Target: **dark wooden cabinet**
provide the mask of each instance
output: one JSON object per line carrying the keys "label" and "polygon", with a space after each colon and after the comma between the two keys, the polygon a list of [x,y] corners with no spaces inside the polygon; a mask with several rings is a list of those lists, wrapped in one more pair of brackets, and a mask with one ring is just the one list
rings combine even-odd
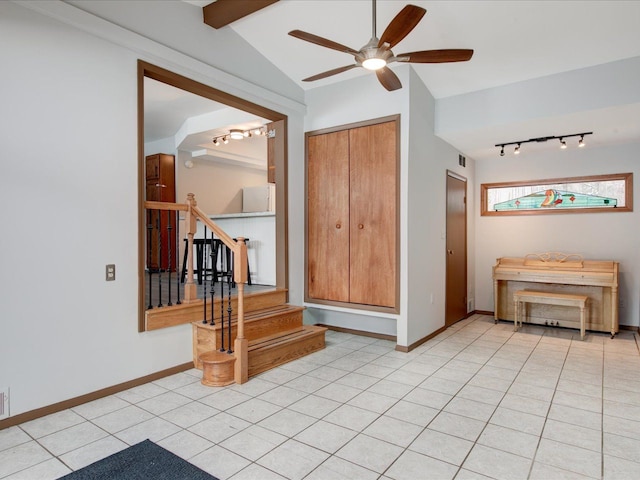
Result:
{"label": "dark wooden cabinet", "polygon": [[[147,220],[147,269],[154,271],[175,271],[176,265],[176,250],[177,246],[176,237],[176,212],[153,210],[147,210],[146,214]],[[146,200],[151,201],[170,202],[174,203],[176,199],[175,190],[175,155],[161,154],[156,154],[145,157],[145,176],[146,186],[145,190]]]}
{"label": "dark wooden cabinet", "polygon": [[319,300],[398,309],[398,171],[397,120],[368,125],[358,126],[338,131],[307,135],[307,301]]}

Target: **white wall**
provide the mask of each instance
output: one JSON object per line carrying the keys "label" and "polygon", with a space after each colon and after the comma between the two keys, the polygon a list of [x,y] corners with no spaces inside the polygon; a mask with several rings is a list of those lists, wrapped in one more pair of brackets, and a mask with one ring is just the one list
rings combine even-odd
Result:
{"label": "white wall", "polygon": [[[188,362],[191,358],[191,327],[186,325],[145,333],[137,332],[138,273],[137,62],[140,58],[220,89],[215,77],[230,77],[190,57],[128,34],[95,18],[88,18],[90,26],[108,36],[115,33],[132,41],[130,49],[102,39],[30,10],[34,8],[73,10],[69,5],[47,2],[23,6],[9,2],[0,2],[0,62],[3,66],[0,93],[0,142],[2,165],[0,180],[0,200],[5,207],[0,241],[2,300],[2,330],[0,334],[0,384],[11,388],[11,415],[19,414]],[[303,106],[236,78],[233,93],[250,92],[244,97],[290,116],[290,125],[302,124]],[[295,158],[303,150],[299,128],[289,131],[290,155]],[[116,263],[116,282],[105,282],[105,264]],[[73,15],[74,24],[87,21],[86,14]],[[140,55],[141,50],[154,51],[153,55]]]}
{"label": "white wall", "polygon": [[[185,201],[187,193],[194,193],[199,208],[210,215],[242,212],[242,187],[267,185],[267,171],[205,160],[193,160],[189,153],[179,152],[176,161],[176,199],[181,202]],[[193,168],[186,168],[183,162],[188,159],[193,161]]]}
{"label": "white wall", "polygon": [[640,258],[640,213],[637,206],[639,196],[638,178],[640,171],[637,154],[640,143],[610,147],[593,148],[588,145],[583,149],[554,150],[546,153],[528,154],[524,152],[519,156],[508,155],[477,163],[477,192],[481,183],[527,180],[632,172],[636,178],[634,192],[636,206],[634,212],[622,213],[572,213],[553,215],[481,217],[479,203],[474,207],[476,219],[475,243],[476,247],[476,309],[494,311],[491,274],[491,268],[499,257],[508,256],[518,257],[531,253],[554,251],[581,254],[587,259],[620,261],[620,325],[639,326]]}
{"label": "white wall", "polygon": [[[406,250],[409,257],[407,286],[409,299],[407,316],[408,344],[412,344],[443,326],[445,317],[446,239],[446,171],[450,170],[467,179],[467,190],[473,182],[472,161],[468,162],[469,168],[459,167],[457,150],[434,135],[434,118],[435,100],[412,69],[411,74],[411,84],[408,184],[408,245]],[[473,250],[468,251],[468,289],[473,292]],[[467,203],[468,228],[473,232],[472,204]],[[468,244],[472,243],[468,234]]]}

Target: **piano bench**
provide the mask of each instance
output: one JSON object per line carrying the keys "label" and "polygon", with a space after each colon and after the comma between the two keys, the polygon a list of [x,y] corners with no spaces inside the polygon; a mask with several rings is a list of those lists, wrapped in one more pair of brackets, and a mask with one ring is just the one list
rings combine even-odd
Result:
{"label": "piano bench", "polygon": [[561,293],[521,290],[514,293],[515,314],[514,315],[514,331],[518,331],[518,325],[522,326],[523,316],[526,317],[526,303],[532,303],[576,307],[580,308],[580,329],[581,339],[584,340],[585,332],[585,313],[588,296],[583,295],[565,294]]}

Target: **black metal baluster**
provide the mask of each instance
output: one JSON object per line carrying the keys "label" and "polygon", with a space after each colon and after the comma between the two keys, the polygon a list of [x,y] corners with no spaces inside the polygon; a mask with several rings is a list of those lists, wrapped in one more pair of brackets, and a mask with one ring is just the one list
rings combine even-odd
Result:
{"label": "black metal baluster", "polygon": [[162,300],[162,249],[161,226],[161,211],[157,209],[156,225],[158,241],[157,258],[158,280],[158,307],[163,307]]}
{"label": "black metal baluster", "polygon": [[[181,276],[178,272],[179,258],[179,241],[180,237],[179,226],[179,211],[176,211],[175,215],[176,229],[175,239],[174,237],[176,247],[175,258],[176,278],[176,282],[177,300],[176,304],[180,305],[182,303],[180,293]],[[187,248],[187,246],[184,247]]]}
{"label": "black metal baluster", "polygon": [[151,242],[152,230],[153,226],[151,222],[152,222],[151,212],[147,210],[147,261],[148,283],[148,296],[149,296],[147,309],[153,309],[152,300],[152,292],[153,274],[151,266]]}
{"label": "black metal baluster", "polygon": [[[206,319],[207,313],[207,284],[205,276],[204,287],[204,292],[203,303],[204,309],[203,324],[207,324],[207,317]],[[206,263],[207,241],[206,243],[207,235],[207,229],[204,225],[204,243],[202,246],[202,259],[203,263]],[[204,265],[198,265],[200,275],[202,275],[202,270],[206,271]]]}
{"label": "black metal baluster", "polygon": [[221,265],[220,288],[220,312],[221,318],[221,345],[220,352],[225,352],[224,341],[224,288],[224,273],[222,273],[222,260],[224,257],[224,244],[220,241],[217,248],[221,249],[220,251]]}
{"label": "black metal baluster", "polygon": [[168,279],[168,306],[172,306],[172,287],[171,283],[172,277],[172,245],[173,241],[172,230],[172,218],[171,211],[167,209],[167,228],[168,250],[167,254],[168,260],[168,268],[169,272]]}
{"label": "black metal baluster", "polygon": [[[210,295],[211,297],[211,325],[215,325],[214,316],[214,299],[215,291],[213,277],[213,273],[214,271],[212,266],[211,271]],[[211,238],[209,244],[210,248],[210,252],[209,257],[204,257],[210,259],[208,260],[214,261],[215,256],[215,252],[213,234],[213,230],[211,233]],[[205,276],[205,284],[206,282],[206,274]],[[205,273],[207,270],[205,267]]]}
{"label": "black metal baluster", "polygon": [[[228,346],[227,353],[229,354],[233,353],[231,346],[231,316],[232,312],[231,301],[231,287],[233,279],[233,272],[228,278],[228,305],[227,309],[228,317]],[[231,273],[233,271],[231,268]]]}

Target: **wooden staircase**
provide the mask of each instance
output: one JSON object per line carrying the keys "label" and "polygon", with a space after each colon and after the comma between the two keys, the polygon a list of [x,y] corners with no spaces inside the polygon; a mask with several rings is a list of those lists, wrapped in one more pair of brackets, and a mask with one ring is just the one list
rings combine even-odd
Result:
{"label": "wooden staircase", "polygon": [[[244,336],[248,341],[248,377],[254,376],[275,367],[325,348],[325,332],[327,328],[303,324],[303,312],[305,308],[286,304],[286,290],[274,290],[252,294],[245,297],[244,308]],[[233,363],[236,357],[219,351],[223,347],[228,350],[237,336],[237,324],[235,314],[232,313],[231,332],[231,343],[229,343],[227,320],[225,311],[225,325],[223,342],[221,322],[216,319],[215,325],[205,324],[201,322],[193,322],[193,359],[195,367],[203,370],[203,384],[213,386],[227,385],[233,382]],[[213,312],[219,312],[220,306],[217,300]]]}

